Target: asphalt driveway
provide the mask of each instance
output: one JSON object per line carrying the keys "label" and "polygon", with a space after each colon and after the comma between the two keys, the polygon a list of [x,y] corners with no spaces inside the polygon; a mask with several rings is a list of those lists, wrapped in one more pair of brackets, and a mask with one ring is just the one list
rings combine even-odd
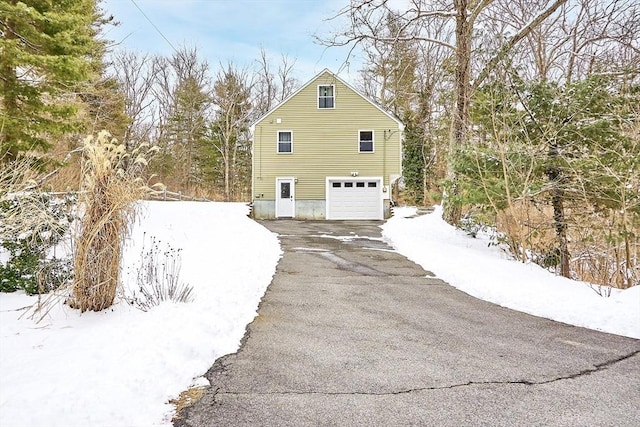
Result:
{"label": "asphalt driveway", "polygon": [[640,341],[571,326],[509,310],[469,296],[453,288],[392,250],[381,238],[378,221],[321,222],[280,220],[260,222],[279,235],[284,251],[275,276],[260,305],[258,317],[249,325],[239,352],[219,359],[206,375],[212,384],[201,400],[185,411],[175,426],[458,426],[463,425],[640,426]]}

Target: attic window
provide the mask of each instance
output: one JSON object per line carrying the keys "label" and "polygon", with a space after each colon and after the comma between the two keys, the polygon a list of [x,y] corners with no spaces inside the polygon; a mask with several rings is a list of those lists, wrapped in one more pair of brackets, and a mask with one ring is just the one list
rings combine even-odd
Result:
{"label": "attic window", "polygon": [[335,105],[335,101],[334,86],[332,85],[318,85],[318,108],[323,109],[327,108],[328,109],[333,109]]}

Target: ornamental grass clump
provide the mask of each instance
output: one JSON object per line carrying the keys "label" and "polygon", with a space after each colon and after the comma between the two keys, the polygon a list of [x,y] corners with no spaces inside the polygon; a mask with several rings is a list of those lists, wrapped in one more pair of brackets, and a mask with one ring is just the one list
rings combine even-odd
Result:
{"label": "ornamental grass clump", "polygon": [[142,172],[147,164],[146,156],[149,152],[146,146],[142,146],[130,153],[106,132],[101,132],[97,137],[89,136],[84,140],[81,179],[80,205],[82,212],[81,230],[77,239],[74,258],[74,280],[69,304],[83,312],[88,310],[101,311],[111,306],[115,298],[119,282],[120,267],[123,244],[130,230],[130,226],[135,218],[135,202],[143,197],[147,188],[141,177]]}

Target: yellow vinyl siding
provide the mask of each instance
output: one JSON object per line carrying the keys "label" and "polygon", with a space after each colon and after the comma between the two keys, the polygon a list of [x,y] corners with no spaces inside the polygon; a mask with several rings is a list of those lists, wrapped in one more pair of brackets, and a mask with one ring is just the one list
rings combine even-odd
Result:
{"label": "yellow vinyl siding", "polygon": [[[275,177],[290,176],[297,178],[295,189],[295,199],[320,200],[325,198],[325,177],[330,176],[350,176],[351,172],[358,172],[359,177],[384,177],[384,185],[389,185],[389,175],[401,174],[400,138],[401,134],[398,123],[328,73],[324,73],[279,107],[255,124],[253,155],[254,194],[266,199],[275,199]],[[334,84],[335,109],[319,109],[317,87],[322,84]],[[293,154],[277,154],[277,131],[293,131]],[[362,130],[372,130],[374,134],[374,153],[359,153],[358,134]]]}

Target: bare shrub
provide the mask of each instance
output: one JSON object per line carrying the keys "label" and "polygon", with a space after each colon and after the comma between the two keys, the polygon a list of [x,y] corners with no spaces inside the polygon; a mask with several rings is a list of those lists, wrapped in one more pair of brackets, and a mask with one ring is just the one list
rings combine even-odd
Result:
{"label": "bare shrub", "polygon": [[80,233],[77,239],[74,266],[75,275],[69,304],[83,312],[88,310],[99,311],[112,306],[118,286],[122,246],[135,216],[135,207],[134,202],[142,198],[147,188],[140,176],[147,163],[145,156],[148,152],[144,145],[130,153],[104,130],[97,137],[89,136],[83,142],[82,176],[80,204],[83,214]]}
{"label": "bare shrub", "polygon": [[145,312],[164,301],[183,302],[192,302],[193,287],[180,281],[181,259],[181,249],[174,249],[168,244],[162,248],[161,242],[152,237],[150,249],[142,248],[141,262],[137,272],[136,283],[140,294],[139,298],[134,295],[133,304]]}
{"label": "bare shrub", "polygon": [[39,194],[34,190],[38,188],[41,175],[33,168],[29,159],[22,158],[11,162],[3,163],[0,169],[0,200],[4,202],[11,201],[14,206],[10,209],[3,210],[0,225],[0,236],[14,236],[29,233],[36,234],[51,221],[44,203]]}
{"label": "bare shrub", "polygon": [[0,170],[0,251],[4,252],[5,258],[0,264],[0,291],[7,292],[22,290],[29,294],[42,293],[55,289],[66,283],[72,273],[67,255],[56,256],[55,248],[67,235],[72,219],[72,210],[75,200],[75,194],[55,194],[42,192],[42,184],[48,177],[37,168],[32,159],[22,157],[6,163]]}

